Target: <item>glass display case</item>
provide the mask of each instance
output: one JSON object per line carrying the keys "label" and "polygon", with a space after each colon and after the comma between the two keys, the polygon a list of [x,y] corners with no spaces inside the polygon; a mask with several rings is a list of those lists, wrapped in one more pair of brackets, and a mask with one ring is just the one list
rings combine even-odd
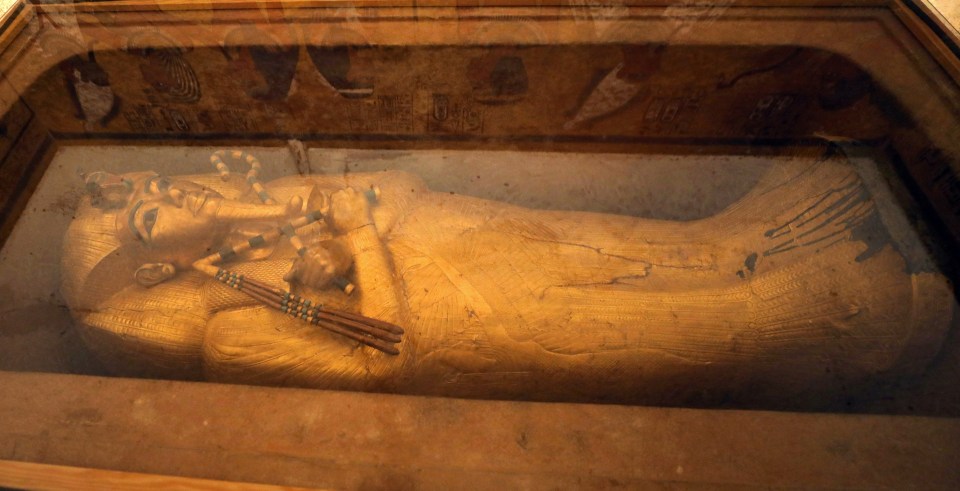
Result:
{"label": "glass display case", "polygon": [[[949,459],[960,455],[960,396],[956,250],[960,235],[960,48],[950,9],[920,0],[672,0],[536,2],[49,1],[9,2],[0,32],[0,207],[0,309],[0,392],[13,401],[17,390],[45,394],[0,404],[0,434],[12,436],[0,459],[292,485],[347,487],[445,487],[468,478],[483,486],[614,486],[672,482],[851,487],[905,484],[948,488],[960,480]],[[633,468],[630,459],[602,471],[610,481],[582,480],[542,456],[572,449],[566,458],[639,451],[649,434],[636,421],[660,422],[681,419],[677,433],[718,417],[727,427],[715,448],[737,448],[736,424],[801,440],[812,454],[776,479],[767,474],[780,460],[726,474],[687,434],[661,434],[676,450]],[[310,417],[364,426],[368,439],[304,428],[297,405],[337,408],[338,415]],[[133,448],[130,430],[158,449],[120,461],[74,443],[48,454],[57,441],[82,439],[123,452]],[[429,443],[457,435],[449,466],[394,432],[391,417]],[[249,424],[295,426],[240,443],[216,432]],[[198,459],[192,467],[162,451],[170,430]],[[489,458],[499,446],[464,428],[512,439],[503,444],[533,460]],[[558,435],[539,449],[527,432],[509,430],[521,420]],[[783,451],[780,443],[758,440],[743,456]],[[636,427],[617,443],[603,437],[630,420]],[[282,461],[296,457],[320,466],[323,476]],[[834,470],[818,481],[802,473],[806,464]],[[253,464],[244,472],[210,463],[221,458]],[[209,445],[242,449],[247,457],[212,452]],[[273,457],[288,474],[265,476]],[[699,455],[685,470],[673,454]],[[230,407],[194,407],[184,397]],[[410,459],[371,451],[380,444]],[[350,407],[378,413],[364,421]],[[298,430],[301,443],[280,444]],[[806,441],[796,421],[813,428]],[[892,441],[915,451],[907,458]]]}

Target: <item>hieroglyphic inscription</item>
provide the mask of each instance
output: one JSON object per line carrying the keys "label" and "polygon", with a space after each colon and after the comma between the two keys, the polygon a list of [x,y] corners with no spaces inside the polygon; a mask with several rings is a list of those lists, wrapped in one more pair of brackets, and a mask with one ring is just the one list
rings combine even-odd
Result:
{"label": "hieroglyphic inscription", "polygon": [[398,95],[380,95],[375,98],[362,100],[352,103],[349,109],[349,123],[351,131],[365,131],[389,133],[410,133],[414,132],[413,121],[413,97],[407,93]]}
{"label": "hieroglyphic inscription", "polygon": [[191,131],[192,126],[190,122],[193,116],[182,109],[176,109],[159,105],[154,106],[142,104],[136,106],[131,110],[122,113],[132,130],[145,132],[162,131],[177,133],[185,133]]}
{"label": "hieroglyphic inscription", "polygon": [[135,131],[148,132],[155,131],[159,128],[159,124],[153,114],[151,107],[148,105],[137,105],[131,110],[122,112],[131,129]]}
{"label": "hieroglyphic inscription", "polygon": [[474,134],[483,132],[483,119],[481,110],[466,100],[442,93],[435,93],[431,95],[429,113],[427,117],[427,131],[438,133]]}
{"label": "hieroglyphic inscription", "polygon": [[757,100],[744,125],[743,130],[745,134],[752,136],[778,136],[789,132],[794,126],[798,120],[804,107],[804,97],[796,94],[768,94],[762,96]]}
{"label": "hieroglyphic inscription", "polygon": [[166,131],[185,133],[190,131],[190,125],[187,120],[187,118],[181,110],[170,108],[161,108],[160,112],[163,116],[166,123]]}
{"label": "hieroglyphic inscription", "polygon": [[690,86],[677,88],[665,86],[655,86],[652,91],[652,95],[643,112],[643,131],[648,134],[660,134],[665,135],[682,134],[686,131],[693,116],[699,111],[702,102],[707,93],[706,88],[699,86]]}

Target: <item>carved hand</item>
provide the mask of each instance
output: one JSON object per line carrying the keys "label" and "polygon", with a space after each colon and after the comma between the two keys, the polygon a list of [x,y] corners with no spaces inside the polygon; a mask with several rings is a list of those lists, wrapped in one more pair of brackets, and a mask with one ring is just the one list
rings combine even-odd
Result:
{"label": "carved hand", "polygon": [[367,197],[363,193],[351,188],[347,188],[335,192],[330,198],[330,210],[326,217],[328,224],[335,230],[341,233],[345,233],[372,223],[370,204]]}
{"label": "carved hand", "polygon": [[327,287],[336,277],[344,275],[350,269],[351,263],[350,255],[341,244],[331,241],[311,248],[308,252],[301,257],[295,260],[291,269],[284,277],[285,281],[298,283],[311,288],[320,289]]}

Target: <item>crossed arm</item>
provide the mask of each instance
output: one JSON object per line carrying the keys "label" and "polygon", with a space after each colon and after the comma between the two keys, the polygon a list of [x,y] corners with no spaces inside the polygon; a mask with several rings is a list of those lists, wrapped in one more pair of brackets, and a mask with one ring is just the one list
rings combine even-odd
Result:
{"label": "crossed arm", "polygon": [[[321,291],[334,283],[343,289],[348,281],[344,278],[354,263],[360,263],[356,269],[361,282],[370,284],[375,293],[363,297],[378,297],[385,289],[394,289],[396,281],[368,278],[368,272],[372,275],[385,275],[392,280],[392,266],[386,249],[379,239],[387,234],[424,188],[423,183],[416,177],[402,172],[284,178],[267,184],[279,197],[300,200],[306,190],[310,194],[306,209],[312,211],[290,222],[283,236],[278,229],[249,240],[242,240],[225,250],[234,257],[244,254],[251,248],[247,243],[259,239],[260,243],[272,243],[289,240],[295,251],[300,249],[300,254],[282,280]],[[219,251],[194,263],[194,267],[212,276],[216,273],[222,255]],[[370,192],[358,192],[375,186],[386,193],[378,204],[371,205],[364,196]],[[319,229],[315,228],[310,217],[322,217],[332,235],[316,234]],[[398,310],[388,302],[375,301],[390,318]],[[339,189],[330,198],[323,190]],[[241,267],[235,261],[226,268]],[[368,225],[370,230],[356,230]]]}
{"label": "crossed arm", "polygon": [[370,205],[363,195],[352,188],[347,188],[334,194],[331,198],[331,204],[329,222],[341,235],[342,240],[353,259],[355,274],[355,281],[359,289],[361,315],[394,323],[401,323],[403,316],[402,295],[389,254],[381,239],[381,234],[370,212]]}

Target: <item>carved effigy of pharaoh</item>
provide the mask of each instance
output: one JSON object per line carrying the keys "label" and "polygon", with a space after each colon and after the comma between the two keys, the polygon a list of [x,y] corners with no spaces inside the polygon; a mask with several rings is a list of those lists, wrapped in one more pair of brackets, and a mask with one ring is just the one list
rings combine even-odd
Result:
{"label": "carved effigy of pharaoh", "polygon": [[[854,167],[842,159],[822,159],[804,166],[774,165],[750,192],[718,214],[701,220],[673,222],[597,213],[530,209],[483,199],[430,191],[416,175],[400,172],[285,177],[261,184],[256,159],[240,152],[220,152],[212,158],[221,172],[168,178],[151,173],[87,175],[89,193],[65,236],[62,289],[86,342],[108,366],[121,373],[245,383],[475,397],[556,400],[682,402],[712,394],[723,398],[812,393],[832,385],[848,386],[886,374],[898,376],[919,371],[936,355],[953,313],[952,293],[945,278],[913,260],[890,234],[882,211]],[[252,164],[247,176],[231,173],[222,160],[233,155]]]}

